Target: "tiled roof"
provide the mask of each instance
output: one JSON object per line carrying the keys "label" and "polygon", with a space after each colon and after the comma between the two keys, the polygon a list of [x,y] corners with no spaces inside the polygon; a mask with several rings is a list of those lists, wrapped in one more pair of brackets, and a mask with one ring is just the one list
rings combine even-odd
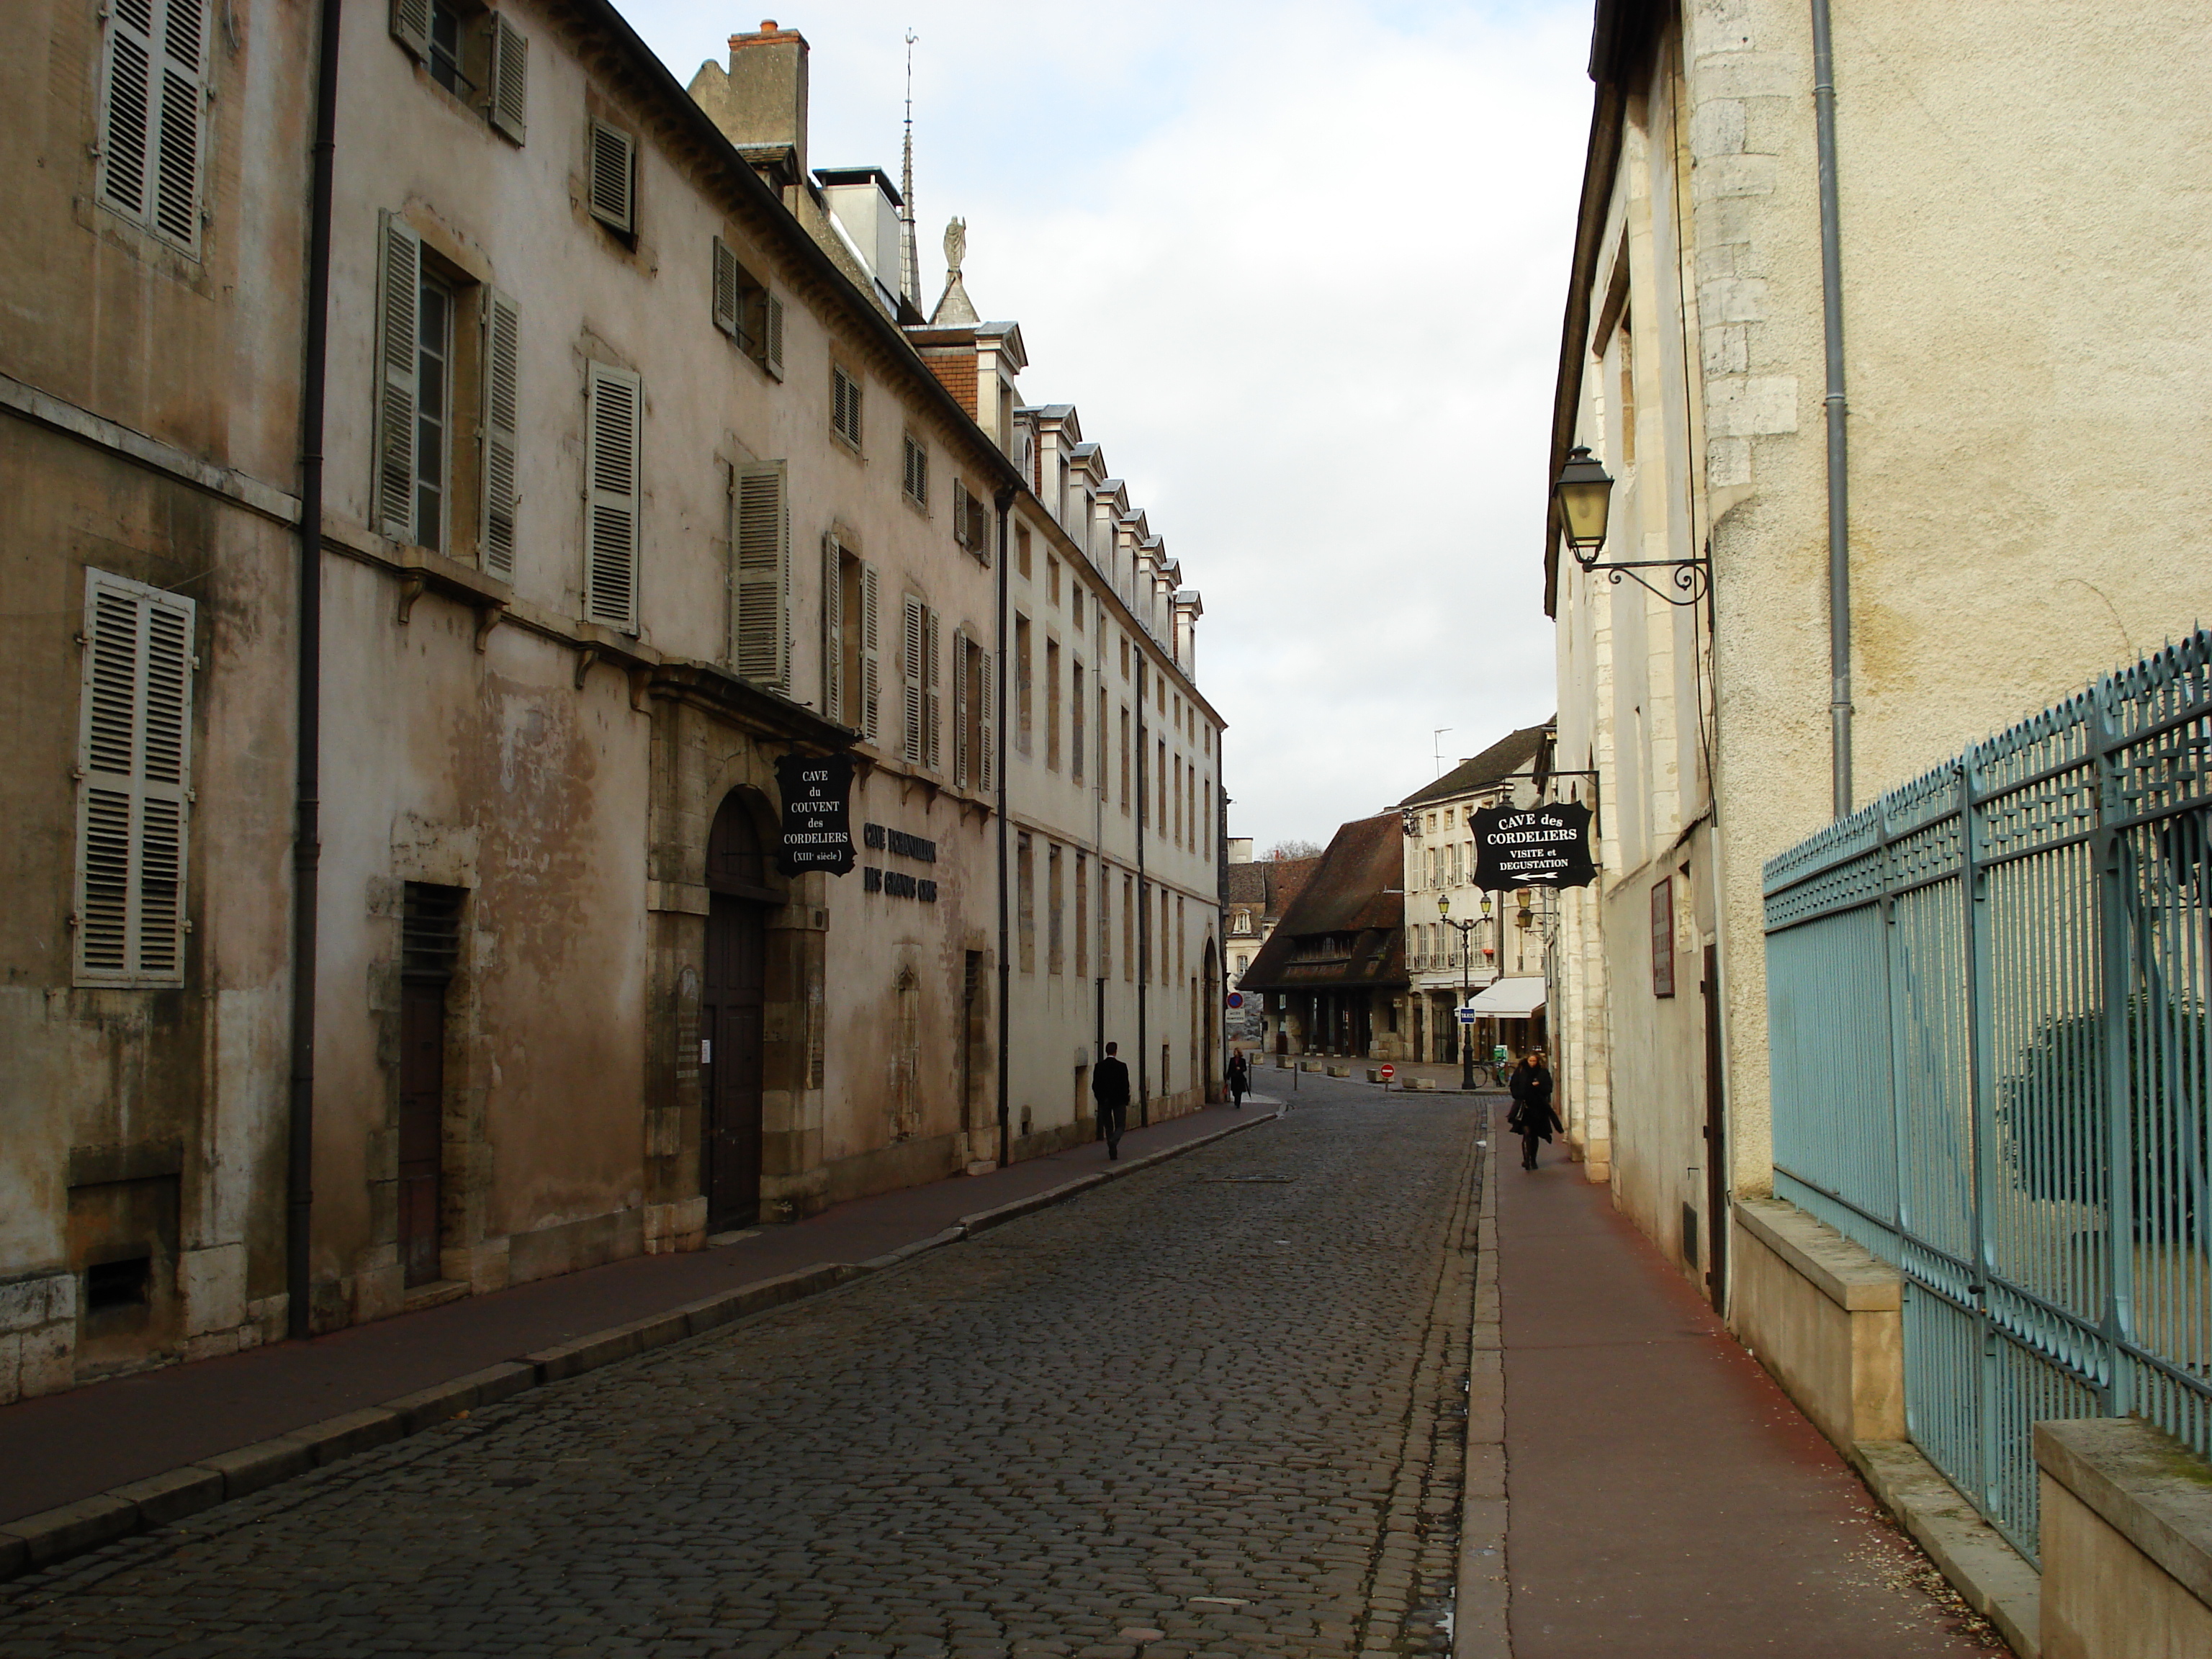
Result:
{"label": "tiled roof", "polygon": [[1410,807],[1474,793],[1496,785],[1532,764],[1553,722],[1549,721],[1516,731],[1428,785],[1405,798],[1398,805]]}
{"label": "tiled roof", "polygon": [[[1404,863],[1402,830],[1395,811],[1343,824],[1283,912],[1277,928],[1238,984],[1245,990],[1382,988],[1407,984],[1402,939],[1403,902],[1401,887]],[[1324,937],[1338,939],[1338,948],[1316,957],[1304,942]]]}

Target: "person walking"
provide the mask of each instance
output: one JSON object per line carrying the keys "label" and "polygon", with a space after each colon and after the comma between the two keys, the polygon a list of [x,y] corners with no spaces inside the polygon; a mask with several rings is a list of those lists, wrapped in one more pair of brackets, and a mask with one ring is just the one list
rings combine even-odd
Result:
{"label": "person walking", "polygon": [[1509,1087],[1514,1103],[1507,1119],[1508,1128],[1520,1135],[1523,1147],[1522,1167],[1527,1171],[1538,1168],[1538,1144],[1550,1141],[1555,1131],[1565,1128],[1553,1106],[1553,1081],[1540,1052],[1533,1051],[1524,1056],[1510,1078]]}
{"label": "person walking", "polygon": [[1101,1137],[1107,1142],[1109,1159],[1118,1159],[1118,1147],[1126,1126],[1127,1109],[1131,1091],[1127,1065],[1117,1057],[1117,1043],[1110,1042],[1105,1044],[1103,1056],[1093,1069],[1091,1085]]}
{"label": "person walking", "polygon": [[1226,1072],[1227,1088],[1231,1096],[1234,1109],[1241,1109],[1243,1098],[1249,1090],[1249,1064],[1242,1050],[1232,1052]]}

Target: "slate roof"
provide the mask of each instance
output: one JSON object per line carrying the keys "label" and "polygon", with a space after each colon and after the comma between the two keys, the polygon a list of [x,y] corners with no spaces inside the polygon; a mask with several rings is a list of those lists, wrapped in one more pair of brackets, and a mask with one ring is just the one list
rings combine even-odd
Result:
{"label": "slate roof", "polygon": [[1474,793],[1496,785],[1530,764],[1535,757],[1554,720],[1515,732],[1398,803],[1404,809]]}
{"label": "slate roof", "polygon": [[[1246,991],[1394,988],[1408,984],[1403,955],[1403,893],[1387,890],[1401,887],[1404,866],[1403,836],[1400,819],[1395,811],[1341,825],[1296,896],[1288,902],[1275,931],[1238,983]],[[1339,944],[1317,955],[1312,941],[1334,939]]]}

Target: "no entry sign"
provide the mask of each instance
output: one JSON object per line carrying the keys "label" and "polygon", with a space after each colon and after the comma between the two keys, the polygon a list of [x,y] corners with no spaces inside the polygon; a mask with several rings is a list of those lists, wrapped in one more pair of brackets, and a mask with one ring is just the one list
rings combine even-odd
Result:
{"label": "no entry sign", "polygon": [[1379,1076],[1383,1082],[1388,1083],[1395,1078],[1395,1067],[1391,1065],[1386,1063],[1379,1068]]}

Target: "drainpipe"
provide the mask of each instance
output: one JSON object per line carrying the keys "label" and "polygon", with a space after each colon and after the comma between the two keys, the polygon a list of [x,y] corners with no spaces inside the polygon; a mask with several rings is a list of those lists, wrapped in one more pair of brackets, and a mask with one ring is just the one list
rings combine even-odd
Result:
{"label": "drainpipe", "polygon": [[1007,817],[1007,670],[1009,642],[1009,594],[1008,566],[1009,513],[1018,494],[1012,487],[1001,487],[994,496],[998,516],[996,647],[994,763],[997,826],[996,855],[998,897],[998,988],[997,1102],[998,1165],[1006,1168],[1010,1159],[1009,1121],[1010,998],[1012,966],[1010,958],[1009,834]]}
{"label": "drainpipe", "polygon": [[323,0],[320,13],[314,137],[311,164],[311,204],[301,416],[301,500],[298,574],[298,653],[295,720],[295,837],[294,855],[292,1049],[288,1115],[286,1255],[289,1337],[300,1340],[310,1334],[310,1269],[319,842],[319,718],[324,437],[336,116],[343,0]]}
{"label": "drainpipe", "polygon": [[1832,701],[1832,764],[1834,817],[1842,818],[1852,810],[1851,687],[1847,445],[1832,58],[1829,0],[1811,0],[1821,248],[1825,359]]}
{"label": "drainpipe", "polygon": [[1135,847],[1139,909],[1136,1014],[1139,1127],[1149,1126],[1149,1077],[1147,1024],[1152,909],[1146,859],[1146,819],[1149,810],[1146,726],[1145,719],[1146,664],[1140,644],[1136,667],[1137,814]]}

